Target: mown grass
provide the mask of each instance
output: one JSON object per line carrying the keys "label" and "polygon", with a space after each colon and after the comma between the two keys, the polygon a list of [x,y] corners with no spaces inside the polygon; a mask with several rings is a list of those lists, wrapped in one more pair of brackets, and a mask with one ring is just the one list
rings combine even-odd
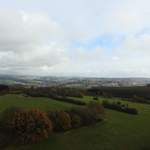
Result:
{"label": "mown grass", "polygon": [[[128,103],[129,105],[138,109],[139,113],[138,115],[132,115],[124,113],[111,110],[106,110],[106,120],[95,125],[96,126],[85,127],[78,129],[72,130],[68,132],[56,134],[51,135],[49,139],[37,144],[25,146],[7,147],[6,150],[47,150],[51,149],[56,150],[150,150],[150,105],[146,105],[144,104],[125,102],[124,100],[124,103]],[[35,106],[39,106],[36,104],[36,100],[39,100],[41,104],[41,106],[45,99],[38,98],[40,99],[38,99],[34,100],[33,105]],[[93,99],[90,97],[85,97],[82,100],[90,102]],[[120,100],[121,102],[121,99],[117,99],[113,98],[114,99],[107,99],[110,100]],[[25,107],[29,107],[29,103],[28,105],[24,103]],[[46,106],[42,106],[46,111],[47,107]],[[107,98],[100,98],[99,102],[100,101]],[[60,107],[55,105],[52,107],[55,108]],[[0,108],[2,108],[1,104],[2,102],[0,102]],[[16,96],[11,100],[16,99]],[[50,103],[51,107],[53,106]],[[5,97],[6,99],[7,101],[7,97]],[[67,108],[69,107],[67,104]],[[10,97],[11,99],[11,94]],[[1,101],[1,97],[0,100]]]}
{"label": "mown grass", "polygon": [[63,102],[56,101],[48,98],[44,98],[38,97],[40,98],[30,97],[26,97],[22,95],[9,94],[9,95],[0,96],[0,112],[1,112],[7,108],[12,107],[20,107],[28,109],[33,108],[38,108],[44,111],[46,111],[50,109],[65,109],[77,106],[75,105]]}

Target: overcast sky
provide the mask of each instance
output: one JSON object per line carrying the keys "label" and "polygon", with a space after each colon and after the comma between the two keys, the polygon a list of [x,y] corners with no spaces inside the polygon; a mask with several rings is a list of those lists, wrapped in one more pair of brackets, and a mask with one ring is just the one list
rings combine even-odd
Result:
{"label": "overcast sky", "polygon": [[84,76],[111,77],[150,77],[150,0],[12,0],[0,0],[0,74],[10,74],[33,75],[55,75],[59,76],[63,75]]}

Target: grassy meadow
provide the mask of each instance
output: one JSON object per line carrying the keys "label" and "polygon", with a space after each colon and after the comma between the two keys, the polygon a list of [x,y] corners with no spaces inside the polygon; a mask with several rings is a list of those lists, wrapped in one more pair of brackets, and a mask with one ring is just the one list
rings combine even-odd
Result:
{"label": "grassy meadow", "polygon": [[[150,150],[150,105],[135,103],[128,102],[124,101],[122,102],[130,105],[128,106],[134,107],[138,109],[139,113],[138,115],[133,115],[120,112],[106,109],[106,117],[105,121],[99,123],[93,126],[84,127],[77,129],[72,130],[64,133],[52,134],[49,139],[46,140],[37,144],[30,145],[26,146],[10,146],[4,149],[7,150],[51,150],[49,149],[58,150]],[[7,95],[3,96],[0,96],[0,112],[10,106],[17,106],[27,108],[33,108],[37,107],[42,110],[57,109],[67,109],[73,107],[78,107],[75,105],[66,103],[48,99],[49,98],[39,98],[25,97],[21,95]],[[90,102],[94,98],[90,97],[83,97],[82,101]],[[123,101],[121,99],[111,98],[112,99],[104,98],[99,98],[100,102],[105,99],[112,101],[118,100]]]}
{"label": "grassy meadow", "polygon": [[44,111],[46,111],[52,109],[67,109],[72,107],[76,107],[77,106],[69,103],[56,101],[57,100],[53,100],[49,98],[38,97],[34,98],[36,97],[26,97],[22,95],[8,94],[9,95],[0,96],[0,112],[1,112],[7,108],[12,107],[20,107],[28,109],[33,108],[38,108]]}

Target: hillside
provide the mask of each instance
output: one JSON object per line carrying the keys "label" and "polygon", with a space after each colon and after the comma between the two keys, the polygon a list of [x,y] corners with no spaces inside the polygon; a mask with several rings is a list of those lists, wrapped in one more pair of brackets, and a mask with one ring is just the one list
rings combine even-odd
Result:
{"label": "hillside", "polygon": [[[138,115],[132,115],[119,112],[111,110],[106,110],[106,119],[103,123],[99,123],[93,126],[84,127],[66,132],[52,135],[49,139],[40,143],[33,145],[17,147],[14,146],[8,147],[4,150],[47,150],[51,149],[58,150],[84,150],[82,149],[91,150],[128,150],[150,150],[149,138],[150,140],[150,109],[149,105],[136,103],[124,102],[129,104],[129,105],[138,109],[139,113]],[[60,105],[62,102],[58,102],[59,104],[53,104],[53,101],[47,102],[47,100],[42,98],[42,99],[38,98],[37,103],[34,100],[34,106],[38,106],[39,108],[47,110],[48,106],[44,107],[49,103],[49,108],[65,108],[72,107],[70,104]],[[7,100],[10,98],[8,94],[7,96],[0,97],[0,102],[2,105],[2,99],[8,102],[6,104],[7,107],[9,102]],[[11,105],[16,103],[17,99],[23,99],[21,97],[14,95],[12,100]],[[24,98],[25,103],[22,103],[22,106],[27,107],[31,107],[28,101],[26,104],[26,100],[31,98]],[[90,97],[84,97],[83,101],[90,101],[93,99]],[[119,99],[113,99],[107,99],[111,101],[116,100],[121,100]],[[100,101],[102,100],[100,97]],[[3,108],[5,107],[3,104]]]}

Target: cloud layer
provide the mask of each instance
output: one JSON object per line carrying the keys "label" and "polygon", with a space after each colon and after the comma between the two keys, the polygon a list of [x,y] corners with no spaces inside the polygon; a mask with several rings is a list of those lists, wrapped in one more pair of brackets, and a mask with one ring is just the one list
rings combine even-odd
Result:
{"label": "cloud layer", "polygon": [[126,77],[130,76],[149,77],[150,73],[149,69],[150,67],[150,2],[147,0],[131,0],[133,1],[126,0],[122,1],[116,0],[75,0],[52,1],[44,0],[43,2],[36,0],[27,1],[23,0],[21,4],[18,0],[15,0],[12,4],[8,5],[9,0],[4,1],[6,2],[1,2],[1,7],[3,7],[0,12],[0,73],[19,74],[42,75],[63,75],[88,76],[111,77]]}
{"label": "cloud layer", "polygon": [[61,42],[61,38],[63,37],[63,32],[57,23],[49,19],[47,16],[39,14],[29,14],[24,12],[10,11],[1,11],[0,14],[0,65],[0,69],[4,71],[7,67],[8,72],[14,71],[17,73],[32,69],[34,73],[34,69],[41,68],[44,66],[52,66],[60,63],[66,60],[67,59],[64,53],[64,48]]}

